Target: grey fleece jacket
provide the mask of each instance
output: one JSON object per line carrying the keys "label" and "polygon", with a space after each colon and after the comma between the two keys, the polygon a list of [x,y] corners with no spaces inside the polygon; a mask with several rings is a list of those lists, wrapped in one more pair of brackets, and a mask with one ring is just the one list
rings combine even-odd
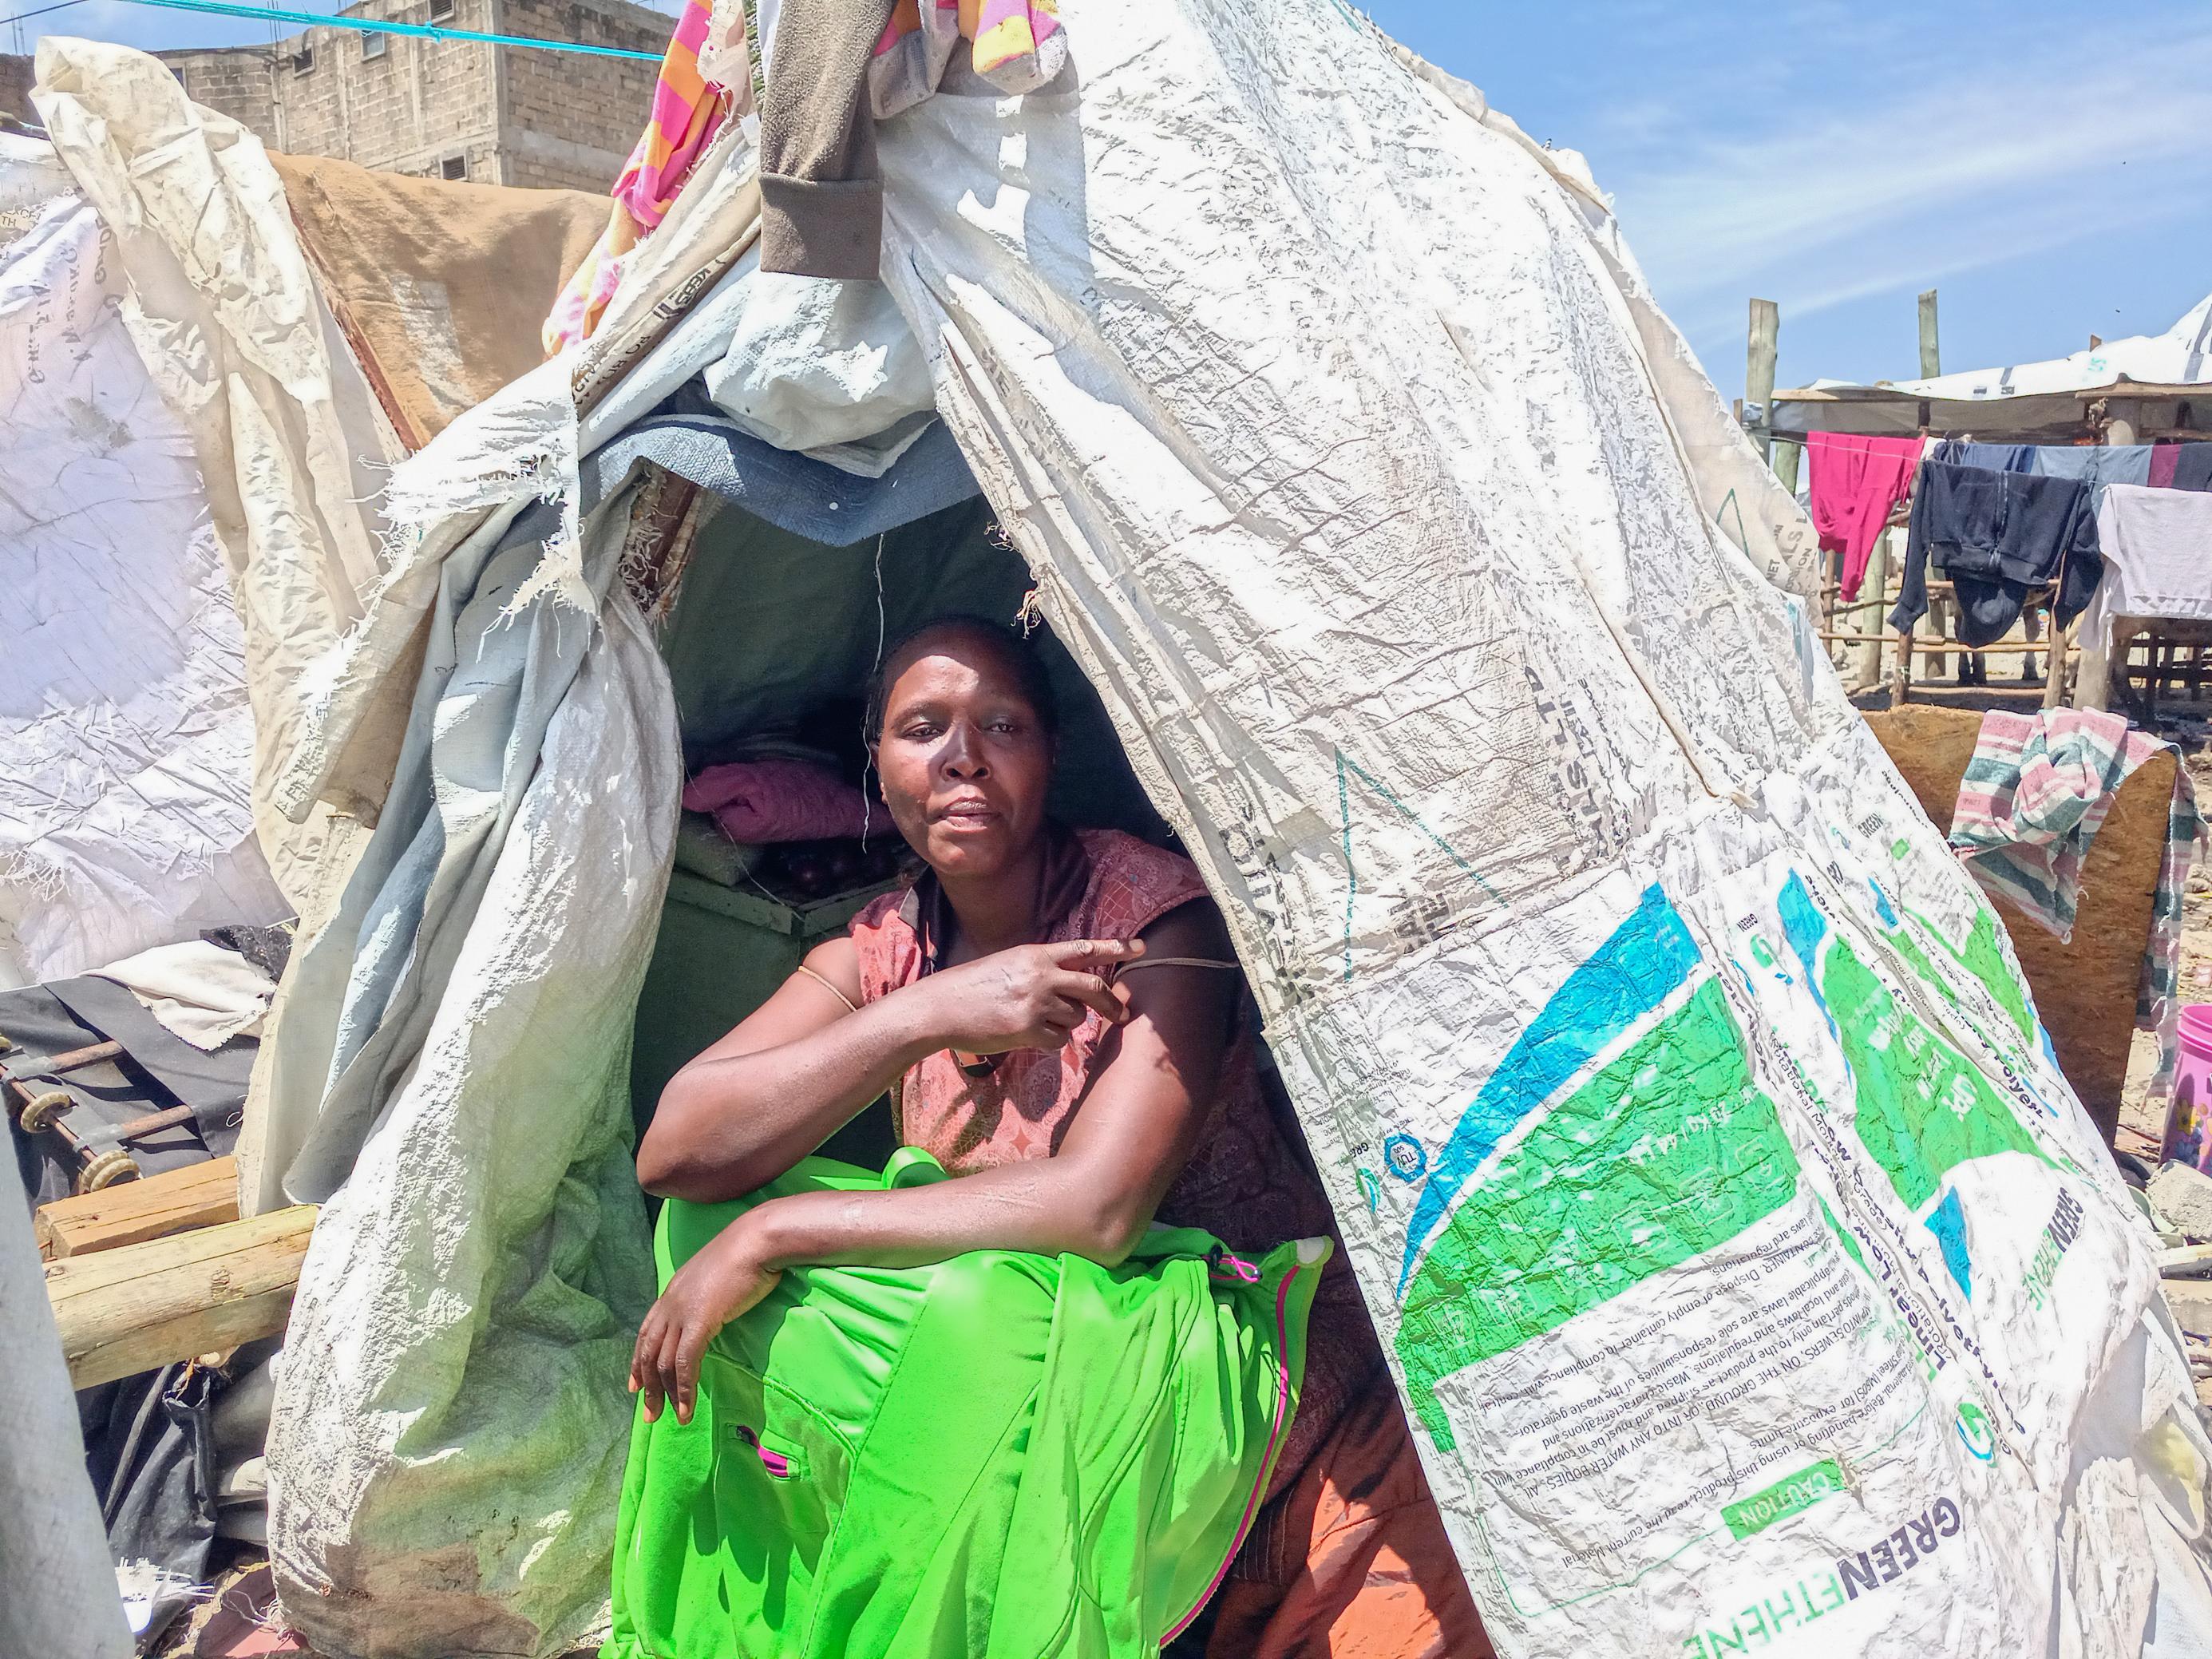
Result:
{"label": "grey fleece jacket", "polygon": [[762,270],[848,279],[878,279],[881,249],[882,192],[872,117],[868,106],[866,74],[872,52],[888,24],[895,0],[784,0],[776,25],[773,71],[768,78],[762,114],[760,180],[763,203]]}

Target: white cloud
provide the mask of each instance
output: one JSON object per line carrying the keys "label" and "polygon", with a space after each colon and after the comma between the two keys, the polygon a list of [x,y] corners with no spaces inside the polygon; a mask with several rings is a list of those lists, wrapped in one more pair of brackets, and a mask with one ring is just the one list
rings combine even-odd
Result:
{"label": "white cloud", "polygon": [[[2212,27],[2168,27],[2083,62],[2077,38],[2048,37],[2048,51],[2023,63],[1996,54],[1961,56],[1948,84],[1892,86],[1846,108],[1821,106],[1752,142],[1678,141],[1662,165],[1601,173],[1658,295],[1692,337],[1739,323],[1746,295],[1763,292],[1799,317],[1860,297],[1997,263],[2095,234],[2110,234],[2199,213],[2212,191],[2212,152],[2203,143],[2212,70]],[[1649,129],[1649,112],[1638,111],[1626,125]],[[2033,46],[2033,34],[2008,40],[2008,50]]]}

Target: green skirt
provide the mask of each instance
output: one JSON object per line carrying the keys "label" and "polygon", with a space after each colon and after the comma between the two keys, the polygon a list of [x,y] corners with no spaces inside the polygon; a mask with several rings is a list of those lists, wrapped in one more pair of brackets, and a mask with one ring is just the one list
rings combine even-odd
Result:
{"label": "green skirt", "polygon": [[[609,1659],[1044,1659],[1048,1656],[1152,1656],[1203,1606],[1251,1524],[1297,1401],[1308,1311],[1328,1245],[1293,1242],[1247,1264],[1205,1232],[1156,1229],[1122,1266],[1000,1251],[975,1252],[924,1268],[815,1267],[786,1273],[770,1297],[719,1334],[705,1359],[692,1423],[635,1421],[619,1514]],[[664,1206],[655,1238],[661,1282],[752,1203],[792,1191],[902,1186],[945,1177],[935,1160],[909,1148],[882,1176],[816,1158],[745,1200]]]}

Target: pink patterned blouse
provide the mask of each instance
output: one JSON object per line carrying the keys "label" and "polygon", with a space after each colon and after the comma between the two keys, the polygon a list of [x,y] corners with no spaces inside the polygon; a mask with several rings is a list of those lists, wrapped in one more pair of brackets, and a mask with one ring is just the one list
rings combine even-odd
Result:
{"label": "pink patterned blouse", "polygon": [[[1281,1121],[1261,1086],[1249,1021],[1242,1018],[1224,1065],[1209,1127],[1158,1211],[1161,1224],[1205,1228],[1242,1254],[1256,1255],[1289,1238],[1336,1235],[1326,1199],[1291,1127]],[[1091,1012],[1060,1051],[1011,1051],[983,1073],[964,1070],[950,1050],[933,1054],[909,1070],[892,1091],[896,1131],[902,1143],[927,1150],[956,1175],[1054,1154],[1073,1120],[1106,1030],[1101,1017]],[[1046,877],[1046,914],[1058,915],[1042,941],[1133,938],[1170,912],[1206,896],[1190,861],[1116,830],[1060,831]],[[1290,1482],[1357,1389],[1381,1382],[1382,1359],[1340,1246],[1324,1276],[1310,1321],[1307,1370],[1298,1412],[1272,1485],[1277,1491]],[[852,922],[864,1002],[877,1000],[930,972],[946,936],[950,913],[933,878],[926,876],[913,889],[878,898]]]}

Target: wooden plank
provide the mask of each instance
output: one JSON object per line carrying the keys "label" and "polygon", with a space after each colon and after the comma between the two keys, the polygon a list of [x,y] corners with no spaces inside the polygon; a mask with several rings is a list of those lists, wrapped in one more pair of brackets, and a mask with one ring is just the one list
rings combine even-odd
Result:
{"label": "wooden plank", "polygon": [[2066,395],[2085,403],[2116,396],[2138,399],[2164,399],[2203,398],[2209,389],[2205,383],[2162,383],[2135,381],[2124,375],[2106,386],[2081,389]]}
{"label": "wooden plank", "polygon": [[74,1388],[85,1388],[276,1334],[283,1330],[318,1210],[313,1206],[300,1206],[216,1226],[52,1262],[46,1268],[46,1285]]}
{"label": "wooden plank", "polygon": [[34,1227],[42,1255],[56,1261],[238,1219],[236,1164],[234,1158],[224,1157],[173,1170],[91,1194],[67,1198],[39,1207]]}
{"label": "wooden plank", "polygon": [[1911,396],[1885,386],[1845,386],[1821,388],[1808,386],[1777,390],[1771,394],[1776,401],[1816,404],[1893,404],[1916,401]]}
{"label": "wooden plank", "polygon": [[1918,295],[1918,335],[1920,376],[1923,380],[1936,378],[1941,374],[1938,330],[1937,290],[1931,289]]}

